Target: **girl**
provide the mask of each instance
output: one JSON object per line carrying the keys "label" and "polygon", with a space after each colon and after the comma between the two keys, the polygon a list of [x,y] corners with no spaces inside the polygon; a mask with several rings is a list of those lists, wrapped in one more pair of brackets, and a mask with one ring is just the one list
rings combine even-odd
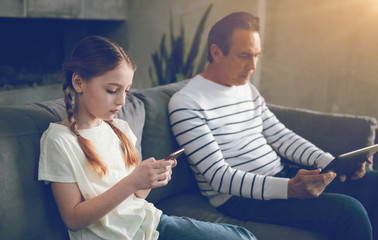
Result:
{"label": "girl", "polygon": [[[243,228],[225,224],[202,222],[187,218],[167,216],[145,200],[151,188],[165,186],[171,178],[171,169],[177,164],[175,160],[157,160],[150,158],[139,163],[134,145],[137,139],[125,121],[113,117],[125,103],[126,94],[131,87],[135,68],[128,56],[122,48],[108,39],[98,36],[89,36],[81,41],[75,48],[71,56],[63,66],[65,78],[63,86],[67,117],[60,123],[51,123],[41,139],[41,151],[39,167],[39,180],[51,182],[52,192],[63,220],[69,231],[70,239],[220,239],[255,239],[254,235]],[[72,100],[71,92],[75,92],[75,101]]]}

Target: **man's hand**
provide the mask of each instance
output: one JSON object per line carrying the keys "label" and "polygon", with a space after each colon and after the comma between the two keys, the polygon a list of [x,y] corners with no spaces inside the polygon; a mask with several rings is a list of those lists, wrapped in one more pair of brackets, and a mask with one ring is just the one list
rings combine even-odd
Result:
{"label": "man's hand", "polygon": [[310,170],[301,169],[294,178],[290,179],[288,185],[288,198],[292,198],[307,199],[319,197],[329,183],[331,183],[336,176],[336,173],[332,172],[322,173],[324,174],[319,174],[322,169]]}
{"label": "man's hand", "polygon": [[[363,178],[366,173],[366,163],[372,164],[373,162],[368,158],[366,158],[366,161],[358,164],[358,169],[354,171],[353,175],[352,175],[349,177],[353,180],[355,180]],[[339,177],[341,182],[344,182],[346,180],[347,176],[345,175],[340,175]]]}
{"label": "man's hand", "polygon": [[360,179],[365,175],[366,171],[366,163],[372,164],[372,161],[370,159],[366,159],[368,160],[362,163],[361,164],[359,169],[357,169],[351,177],[352,180]]}

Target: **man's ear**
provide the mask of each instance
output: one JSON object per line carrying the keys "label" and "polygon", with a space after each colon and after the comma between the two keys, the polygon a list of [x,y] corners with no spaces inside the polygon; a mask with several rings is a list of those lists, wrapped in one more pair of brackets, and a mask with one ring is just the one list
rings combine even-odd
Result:
{"label": "man's ear", "polygon": [[84,82],[82,78],[78,75],[75,73],[73,73],[72,78],[72,85],[74,88],[76,93],[80,93],[83,92],[84,86]]}
{"label": "man's ear", "polygon": [[210,54],[212,55],[213,59],[214,62],[219,63],[220,61],[224,56],[223,52],[222,51],[217,44],[214,43],[210,45]]}

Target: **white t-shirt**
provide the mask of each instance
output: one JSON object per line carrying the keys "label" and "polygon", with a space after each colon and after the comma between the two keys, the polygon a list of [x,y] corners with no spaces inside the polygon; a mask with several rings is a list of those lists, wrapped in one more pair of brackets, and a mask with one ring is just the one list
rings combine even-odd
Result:
{"label": "white t-shirt", "polygon": [[[118,137],[107,123],[103,122],[99,126],[88,129],[79,130],[80,135],[91,141],[100,157],[106,164],[108,172],[102,178],[91,168],[84,155],[78,143],[76,135],[71,132],[67,127],[59,124],[51,123],[49,127],[44,133],[41,139],[41,149],[39,167],[38,179],[50,182],[60,182],[71,183],[76,182],[85,200],[90,199],[99,195],[107,190],[134,170],[134,166],[127,168],[125,164],[121,147],[121,143]],[[70,240],[97,239],[157,239],[159,234],[156,230],[162,212],[154,207],[154,205],[132,194],[125,200],[100,220],[78,231],[74,232],[69,231]],[[114,123],[135,144],[136,138],[129,127],[127,122],[115,118]]]}

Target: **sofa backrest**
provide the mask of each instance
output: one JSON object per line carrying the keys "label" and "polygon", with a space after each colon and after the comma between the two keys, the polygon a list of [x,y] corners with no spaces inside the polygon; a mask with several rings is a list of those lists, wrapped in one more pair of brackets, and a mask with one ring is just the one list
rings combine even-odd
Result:
{"label": "sofa backrest", "polygon": [[33,104],[22,106],[0,108],[0,164],[1,168],[0,181],[1,185],[0,192],[0,231],[3,239],[44,239],[46,235],[55,239],[66,239],[66,231],[57,211],[50,189],[41,182],[37,182],[37,176],[39,153],[39,141],[42,133],[48,126],[49,122],[53,122],[62,120],[64,116],[64,108],[63,101],[55,101],[43,104]]}
{"label": "sofa backrest", "polygon": [[[46,185],[42,182],[37,181],[39,156],[40,150],[40,138],[42,134],[47,128],[50,122],[57,122],[63,120],[65,116],[65,108],[63,99],[59,99],[42,103],[31,104],[20,106],[4,107],[0,107],[0,227],[1,239],[28,239],[51,240],[68,239],[67,231],[61,219],[51,192],[50,186]],[[125,119],[129,122],[131,128],[139,140],[136,147],[140,150],[140,142],[145,115],[143,103],[130,93],[127,97],[127,103],[116,116]]]}
{"label": "sofa backrest", "polygon": [[374,144],[376,137],[375,129],[377,125],[377,121],[374,117],[356,115],[332,113],[328,113],[291,107],[287,107],[271,104],[267,104],[270,109],[277,117],[283,123],[290,129],[299,135],[307,139],[314,144],[325,151],[329,152],[336,156],[340,154],[368,146]]}
{"label": "sofa backrest", "polygon": [[[187,80],[182,82],[174,83],[147,89],[145,89],[135,92],[134,95],[144,103],[146,115],[142,139],[142,151],[143,159],[153,157],[160,160],[179,148],[171,130],[168,115],[168,103],[172,95],[186,84]],[[159,202],[161,200],[182,192],[189,191],[197,191],[198,189],[192,172],[185,158],[185,154],[178,158],[178,165],[173,169],[172,178],[168,185],[162,188],[157,188],[152,190],[147,199],[149,201],[155,203]]]}
{"label": "sofa backrest", "polygon": [[[67,230],[62,222],[49,186],[37,181],[40,137],[47,128],[50,122],[62,121],[65,116],[65,109],[63,99],[53,101],[10,107],[0,107],[0,227],[1,239],[52,239],[56,240],[68,239]],[[126,105],[118,112],[117,117],[128,121],[132,130],[138,138],[137,147],[143,158],[154,157],[159,160],[179,148],[177,143],[170,129],[167,106],[171,96],[185,85],[187,81],[136,91],[127,95]],[[369,145],[373,143],[376,124],[375,119],[366,117],[339,115],[331,116],[327,114],[299,109],[294,109],[280,106],[270,105],[271,110],[275,113],[280,120],[299,134],[307,138],[326,150],[336,154],[358,146]],[[152,190],[147,200],[154,203],[179,193],[189,191],[198,191],[193,175],[183,155],[178,160],[178,165],[173,171],[172,179],[167,186]]]}

